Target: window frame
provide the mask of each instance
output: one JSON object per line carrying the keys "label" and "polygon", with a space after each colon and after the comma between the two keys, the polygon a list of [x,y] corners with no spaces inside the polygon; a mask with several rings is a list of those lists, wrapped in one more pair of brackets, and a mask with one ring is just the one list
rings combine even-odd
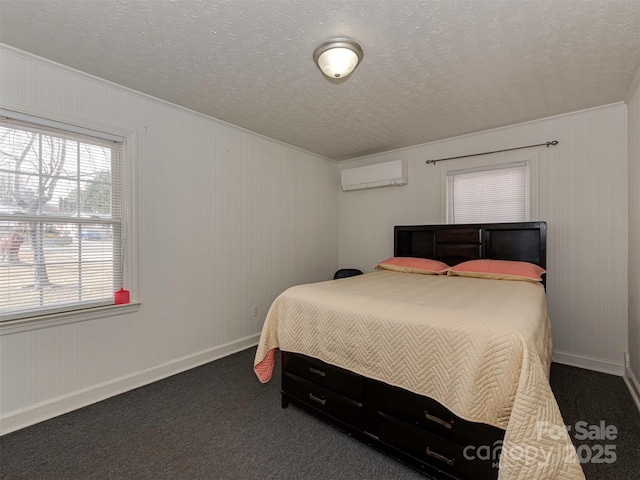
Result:
{"label": "window frame", "polygon": [[48,313],[33,312],[35,315],[12,319],[11,318],[0,321],[0,336],[53,326],[136,312],[140,304],[138,296],[137,239],[136,231],[137,199],[135,195],[137,146],[137,133],[90,122],[69,121],[69,118],[47,112],[0,108],[0,116],[11,118],[17,121],[22,121],[75,134],[92,136],[106,140],[117,140],[122,142],[122,231],[122,284],[130,293],[130,303],[119,305],[105,305]]}
{"label": "window frame", "polygon": [[441,190],[441,201],[442,223],[449,224],[448,219],[448,181],[449,173],[462,170],[488,171],[507,167],[511,164],[515,164],[522,163],[526,164],[528,172],[526,183],[527,193],[527,208],[525,221],[534,221],[539,218],[539,153],[535,152],[496,154],[487,156],[483,158],[471,158],[451,160],[440,164]]}

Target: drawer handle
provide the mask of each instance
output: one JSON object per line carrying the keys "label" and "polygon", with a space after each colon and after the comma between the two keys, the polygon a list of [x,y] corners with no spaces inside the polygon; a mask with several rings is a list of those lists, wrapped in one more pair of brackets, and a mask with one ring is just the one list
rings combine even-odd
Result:
{"label": "drawer handle", "polygon": [[313,367],[309,367],[309,371],[312,373],[313,373],[322,377],[326,377],[326,373]]}
{"label": "drawer handle", "polygon": [[326,403],[326,399],[320,398],[316,396],[312,393],[309,393],[309,399],[324,406]]}
{"label": "drawer handle", "polygon": [[426,419],[436,423],[448,429],[452,429],[453,425],[453,419],[449,422],[446,421],[436,416],[432,415],[427,411],[425,411],[425,417]]}
{"label": "drawer handle", "polygon": [[428,447],[426,449],[426,455],[443,462],[450,466],[453,466],[454,464],[455,459],[450,459],[444,456],[433,451]]}

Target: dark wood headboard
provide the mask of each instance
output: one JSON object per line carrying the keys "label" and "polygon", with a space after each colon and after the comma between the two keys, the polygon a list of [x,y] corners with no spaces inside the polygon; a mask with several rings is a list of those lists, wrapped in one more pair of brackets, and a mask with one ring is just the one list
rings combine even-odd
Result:
{"label": "dark wood headboard", "polygon": [[534,263],[546,269],[546,222],[525,222],[519,223],[468,224],[405,226],[394,226],[394,256],[406,256],[435,259],[442,261],[452,266],[467,260],[487,258],[492,259],[525,261]]}

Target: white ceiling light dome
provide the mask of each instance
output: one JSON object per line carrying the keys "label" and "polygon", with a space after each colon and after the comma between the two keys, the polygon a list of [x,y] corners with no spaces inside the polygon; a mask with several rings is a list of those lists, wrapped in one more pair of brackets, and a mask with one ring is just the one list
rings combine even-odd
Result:
{"label": "white ceiling light dome", "polygon": [[327,77],[335,79],[339,78],[343,78],[351,74],[363,58],[363,50],[361,46],[353,40],[346,38],[334,38],[325,41],[316,48],[313,55],[314,60],[320,69]]}

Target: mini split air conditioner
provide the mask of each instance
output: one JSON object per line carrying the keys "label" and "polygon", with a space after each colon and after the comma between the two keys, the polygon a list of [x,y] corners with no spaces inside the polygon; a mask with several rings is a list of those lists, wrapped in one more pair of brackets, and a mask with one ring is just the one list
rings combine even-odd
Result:
{"label": "mini split air conditioner", "polygon": [[341,182],[343,191],[355,190],[388,186],[398,186],[407,184],[407,165],[405,160],[397,160],[389,162],[348,169],[341,170]]}

